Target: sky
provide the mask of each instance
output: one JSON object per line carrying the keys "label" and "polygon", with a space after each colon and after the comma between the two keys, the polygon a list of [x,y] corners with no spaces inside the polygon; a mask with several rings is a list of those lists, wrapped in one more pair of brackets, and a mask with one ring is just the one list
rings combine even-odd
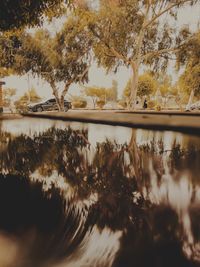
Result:
{"label": "sky", "polygon": [[[122,94],[123,90],[131,76],[131,70],[125,67],[119,67],[117,74],[111,73],[107,74],[103,68],[98,68],[94,62],[89,72],[89,81],[88,86],[111,87],[112,83],[112,80],[116,80],[118,83],[118,92],[119,98]],[[6,83],[5,87],[13,88],[17,88],[17,93],[16,98],[17,98],[27,92],[29,88],[34,87],[38,93],[43,99],[47,99],[52,97],[52,91],[48,84],[39,78],[35,78],[31,77],[28,79],[27,75],[22,77],[16,76],[11,76],[3,79]],[[190,25],[191,29],[195,30],[197,26],[200,21],[200,4],[193,7],[182,8],[178,14],[178,21],[175,25],[177,28],[182,26],[188,24]],[[73,84],[70,88],[67,97],[65,98],[70,99],[70,95],[80,95],[81,91],[81,87],[77,84]],[[174,81],[178,78],[174,68],[171,64],[168,69],[168,73],[172,75]],[[58,29],[62,26],[61,23],[60,23],[54,21],[50,28],[54,31]],[[167,16],[162,19],[167,21]]]}

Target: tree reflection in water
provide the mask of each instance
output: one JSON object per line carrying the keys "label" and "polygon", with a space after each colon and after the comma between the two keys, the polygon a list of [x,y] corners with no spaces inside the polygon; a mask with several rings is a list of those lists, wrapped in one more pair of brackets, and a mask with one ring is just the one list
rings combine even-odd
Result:
{"label": "tree reflection in water", "polygon": [[91,143],[87,127],[74,129],[68,125],[67,127],[50,127],[42,132],[36,132],[30,135],[23,133],[15,135],[3,128],[0,132],[0,164],[1,168],[0,185],[0,247],[5,248],[9,242],[17,246],[11,260],[4,264],[5,267],[16,266],[74,266],[121,267],[138,266],[136,267],[200,266],[200,229],[199,225],[200,213],[199,205],[200,201],[199,169],[200,157],[200,138],[180,134],[139,130],[129,130],[131,134],[130,140],[120,142],[111,138]]}

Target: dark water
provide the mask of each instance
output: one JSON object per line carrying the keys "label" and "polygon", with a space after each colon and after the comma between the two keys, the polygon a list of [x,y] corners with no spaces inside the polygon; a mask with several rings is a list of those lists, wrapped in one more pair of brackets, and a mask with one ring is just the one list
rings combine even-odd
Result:
{"label": "dark water", "polygon": [[19,120],[0,121],[0,267],[134,267],[173,267],[200,266],[200,137],[170,132],[163,132],[88,124],[57,122],[48,120],[27,119]]}

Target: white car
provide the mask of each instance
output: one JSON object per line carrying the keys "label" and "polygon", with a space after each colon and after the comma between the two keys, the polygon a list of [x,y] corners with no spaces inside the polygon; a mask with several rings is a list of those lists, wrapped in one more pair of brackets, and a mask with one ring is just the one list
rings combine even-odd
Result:
{"label": "white car", "polygon": [[188,111],[196,110],[200,110],[200,101],[198,101],[196,102],[191,105],[187,105],[185,110]]}

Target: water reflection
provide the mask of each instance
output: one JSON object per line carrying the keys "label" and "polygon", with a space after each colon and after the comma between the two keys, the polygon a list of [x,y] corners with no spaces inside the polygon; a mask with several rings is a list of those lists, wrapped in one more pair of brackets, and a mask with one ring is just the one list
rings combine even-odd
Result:
{"label": "water reflection", "polygon": [[[170,132],[161,132],[87,124],[73,123],[45,120],[28,119],[26,120],[2,121],[0,131],[0,164],[1,168],[0,183],[0,251],[0,266],[11,267],[47,266],[94,267],[131,267],[200,266],[200,178],[199,170],[200,156],[200,137]],[[10,249],[9,255],[5,252]]]}

